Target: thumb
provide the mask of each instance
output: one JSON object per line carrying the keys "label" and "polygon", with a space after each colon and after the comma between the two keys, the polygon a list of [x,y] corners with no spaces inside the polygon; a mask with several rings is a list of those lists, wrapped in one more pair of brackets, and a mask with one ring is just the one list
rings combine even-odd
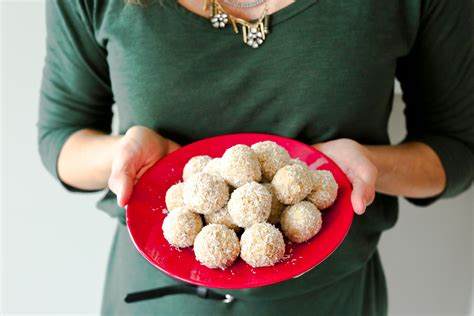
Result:
{"label": "thumb", "polygon": [[351,200],[354,210],[356,214],[360,215],[364,214],[367,206],[373,202],[375,196],[375,192],[374,187],[366,183],[362,179],[357,178],[352,181],[353,190],[351,196]]}
{"label": "thumb", "polygon": [[120,207],[124,207],[128,202],[132,193],[134,181],[136,173],[131,162],[131,159],[122,156],[116,158],[113,163],[110,177],[108,183],[110,190],[117,195],[117,202]]}
{"label": "thumb", "polygon": [[115,183],[114,186],[117,190],[112,190],[117,196],[117,204],[121,207],[125,207],[125,205],[127,205],[132,193],[133,188],[133,184],[134,182],[132,178],[122,173],[117,176],[113,182]]}

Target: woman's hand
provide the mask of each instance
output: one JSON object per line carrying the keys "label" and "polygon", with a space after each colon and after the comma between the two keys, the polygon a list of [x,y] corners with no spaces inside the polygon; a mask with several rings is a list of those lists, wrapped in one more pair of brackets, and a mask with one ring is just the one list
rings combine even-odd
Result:
{"label": "woman's hand", "polygon": [[344,172],[352,184],[353,190],[351,198],[354,212],[360,215],[364,213],[367,206],[371,204],[375,197],[375,186],[378,172],[376,167],[369,158],[370,154],[369,150],[361,144],[349,139],[337,139],[339,140],[330,141],[313,145],[314,147],[322,152],[332,159]]}
{"label": "woman's hand", "polygon": [[159,135],[151,129],[140,126],[136,126],[129,129],[123,137],[118,141],[114,156],[113,156],[111,173],[108,182],[109,187],[117,196],[117,204],[122,207],[128,204],[134,185],[143,174],[160,159],[169,153],[179,148],[179,145]]}

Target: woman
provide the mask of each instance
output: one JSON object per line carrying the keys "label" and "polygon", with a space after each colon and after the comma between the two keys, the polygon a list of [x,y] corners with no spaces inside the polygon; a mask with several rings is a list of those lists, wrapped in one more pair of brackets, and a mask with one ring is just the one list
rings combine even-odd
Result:
{"label": "woman", "polygon": [[[203,0],[151,1],[138,5],[117,0],[101,1],[58,1],[47,2],[48,48],[42,88],[39,124],[39,147],[45,166],[71,191],[92,191],[111,188],[97,206],[119,220],[109,263],[103,302],[103,314],[219,314],[240,315],[244,313],[263,315],[295,313],[299,315],[385,315],[387,311],[386,286],[376,246],[381,233],[396,223],[398,208],[396,196],[402,196],[419,205],[427,205],[440,198],[454,196],[470,186],[474,172],[474,64],[471,0],[332,1],[322,0],[211,1],[211,8]],[[182,145],[207,137],[237,132],[261,132],[278,134],[312,144],[335,160],[353,184],[352,203],[357,216],[345,241],[330,258],[302,277],[262,288],[233,291],[213,290],[207,299],[191,294],[166,295],[158,299],[128,304],[122,301],[126,293],[170,286],[179,289],[182,283],[165,275],[146,262],[133,247],[124,224],[124,210],[136,182],[145,171],[163,156]],[[401,144],[389,145],[387,123],[392,104],[394,76],[398,78],[404,91],[408,135]],[[268,21],[258,31],[269,28],[264,40],[250,42],[240,33],[252,31],[245,21]],[[112,103],[117,104],[120,136],[111,136]],[[229,305],[213,298],[229,293],[236,299]],[[235,34],[231,17],[240,18],[235,24],[240,34]],[[210,21],[210,8],[217,16]]]}

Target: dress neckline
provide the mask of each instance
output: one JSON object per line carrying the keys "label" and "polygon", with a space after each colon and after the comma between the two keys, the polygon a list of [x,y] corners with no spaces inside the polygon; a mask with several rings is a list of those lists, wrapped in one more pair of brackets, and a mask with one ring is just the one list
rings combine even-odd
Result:
{"label": "dress neckline", "polygon": [[[211,31],[215,31],[216,33],[229,35],[230,34],[234,34],[232,27],[229,27],[224,30],[218,29],[213,28],[210,23],[209,19],[208,19],[189,10],[180,4],[175,0],[167,1],[165,3],[171,6],[180,17],[183,22],[193,24],[197,26],[204,27]],[[319,0],[297,0],[287,6],[282,8],[270,15],[270,27],[271,27],[284,22],[297,15],[312,6],[319,2]]]}

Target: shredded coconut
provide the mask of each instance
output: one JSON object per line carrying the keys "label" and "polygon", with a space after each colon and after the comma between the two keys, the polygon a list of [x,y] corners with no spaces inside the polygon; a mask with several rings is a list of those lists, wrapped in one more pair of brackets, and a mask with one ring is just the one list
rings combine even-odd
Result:
{"label": "shredded coconut", "polygon": [[241,258],[247,263],[253,267],[271,266],[273,265],[282,259],[285,253],[285,246],[282,234],[276,227],[268,223],[258,223],[253,225],[242,234],[240,242],[241,248]]}
{"label": "shredded coconut", "polygon": [[209,162],[203,170],[202,172],[211,174],[219,176],[221,176],[220,168],[220,164],[221,158],[214,158]]}
{"label": "shredded coconut", "polygon": [[193,175],[184,183],[183,194],[185,204],[196,212],[202,214],[209,214],[217,211],[226,205],[229,198],[229,189],[226,183],[221,177],[201,172]]}
{"label": "shredded coconut", "polygon": [[290,157],[287,151],[282,147],[274,142],[270,141],[265,141],[259,142],[251,146],[256,154],[261,167],[263,177],[268,181],[271,181],[278,170],[286,165],[290,164]]}
{"label": "shredded coconut", "polygon": [[165,197],[165,202],[168,210],[171,211],[174,209],[184,206],[183,193],[183,191],[184,183],[180,182],[171,186],[167,191]]}
{"label": "shredded coconut", "polygon": [[196,156],[190,159],[184,167],[183,172],[183,180],[186,180],[185,181],[192,175],[203,171],[207,164],[211,161],[211,157],[210,157],[206,155],[201,155],[203,156]]}
{"label": "shredded coconut", "polygon": [[304,162],[297,158],[293,158],[295,159],[291,159],[289,164],[295,165],[294,164],[300,165],[304,167],[308,167],[308,165]]}
{"label": "shredded coconut", "polygon": [[249,182],[261,180],[261,171],[259,162],[256,154],[251,148],[245,145],[236,145],[226,150],[220,162],[220,168],[221,174],[229,184],[237,188]]}
{"label": "shredded coconut", "polygon": [[187,247],[192,246],[195,238],[201,230],[203,226],[202,220],[200,216],[189,209],[185,207],[181,207],[174,210],[165,217],[162,227],[165,239],[172,245],[176,247]]}
{"label": "shredded coconut", "polygon": [[307,196],[307,200],[315,204],[318,209],[322,210],[328,208],[333,204],[337,197],[338,185],[334,177],[330,171],[324,170],[312,170],[313,180],[313,188],[311,193]]}
{"label": "shredded coconut", "polygon": [[221,224],[226,226],[231,229],[232,229],[237,232],[240,230],[240,227],[234,223],[233,223],[232,219],[229,214],[227,207],[227,206],[216,212],[204,215],[205,223],[208,224]]}
{"label": "shredded coconut", "polygon": [[267,220],[271,210],[271,194],[265,186],[256,182],[250,182],[235,190],[232,194],[228,204],[228,211],[233,222],[241,227],[248,227],[256,223],[263,222]]}
{"label": "shredded coconut", "polygon": [[277,225],[280,221],[280,217],[282,212],[285,208],[286,206],[279,201],[275,194],[273,186],[269,183],[263,183],[264,186],[268,189],[272,196],[271,207],[271,211],[269,216],[267,220],[270,224]]}
{"label": "shredded coconut", "polygon": [[240,246],[238,238],[234,231],[221,224],[210,224],[205,226],[197,236],[194,243],[194,250],[196,259],[204,265],[210,268],[219,268],[224,269],[232,264],[238,256],[240,251]]}
{"label": "shredded coconut", "polygon": [[304,167],[298,164],[294,164],[292,165],[288,165],[280,169],[275,175],[272,182],[275,194],[279,201],[285,204],[294,204],[301,201],[311,192],[313,185],[313,180],[311,172],[308,167]]}
{"label": "shredded coconut", "polygon": [[306,201],[302,201],[294,205],[286,207],[281,216],[281,227],[284,234],[291,241],[298,243],[304,242],[310,239],[320,231],[322,224],[322,218],[321,213],[314,204]]}

